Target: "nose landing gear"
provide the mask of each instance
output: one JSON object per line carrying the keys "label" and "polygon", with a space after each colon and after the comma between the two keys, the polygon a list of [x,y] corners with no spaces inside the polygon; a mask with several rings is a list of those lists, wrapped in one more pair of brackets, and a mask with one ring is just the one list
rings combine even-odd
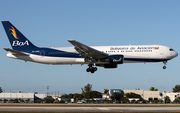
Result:
{"label": "nose landing gear", "polygon": [[164,64],[163,69],[166,69],[166,65],[167,61],[163,61]]}
{"label": "nose landing gear", "polygon": [[163,69],[166,69],[166,66],[163,66]]}
{"label": "nose landing gear", "polygon": [[93,72],[97,71],[97,67],[93,67],[93,64],[89,64],[88,66],[90,66],[85,70],[88,72],[95,73]]}

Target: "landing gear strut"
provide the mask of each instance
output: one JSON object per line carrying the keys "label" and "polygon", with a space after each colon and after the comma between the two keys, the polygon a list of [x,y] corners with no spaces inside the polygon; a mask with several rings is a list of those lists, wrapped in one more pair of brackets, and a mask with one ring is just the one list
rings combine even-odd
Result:
{"label": "landing gear strut", "polygon": [[97,67],[93,67],[93,64],[89,64],[88,66],[90,66],[85,70],[88,72],[95,73],[93,72],[97,71]]}
{"label": "landing gear strut", "polygon": [[166,69],[166,66],[165,66],[167,62],[168,61],[163,61],[164,64],[163,69]]}

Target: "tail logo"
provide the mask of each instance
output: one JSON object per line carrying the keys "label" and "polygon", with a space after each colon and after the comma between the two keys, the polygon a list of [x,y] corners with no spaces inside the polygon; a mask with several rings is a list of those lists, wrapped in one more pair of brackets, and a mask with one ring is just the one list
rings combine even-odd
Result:
{"label": "tail logo", "polygon": [[10,32],[11,30],[11,33],[14,37],[15,39],[19,39],[19,36],[18,38],[15,30],[13,26],[10,26],[9,29]]}

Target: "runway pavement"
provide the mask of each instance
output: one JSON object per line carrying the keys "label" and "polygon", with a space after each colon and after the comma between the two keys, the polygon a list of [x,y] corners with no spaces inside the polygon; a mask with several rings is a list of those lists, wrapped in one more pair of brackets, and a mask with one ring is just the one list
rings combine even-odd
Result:
{"label": "runway pavement", "polygon": [[180,107],[15,107],[11,106],[13,107],[0,106],[0,111],[19,111],[36,112],[173,112],[171,111],[176,112],[180,112]]}

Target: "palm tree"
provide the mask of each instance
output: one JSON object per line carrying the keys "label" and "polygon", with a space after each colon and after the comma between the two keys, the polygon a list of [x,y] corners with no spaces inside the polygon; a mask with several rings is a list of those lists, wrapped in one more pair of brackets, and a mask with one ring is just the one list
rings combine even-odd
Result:
{"label": "palm tree", "polygon": [[110,95],[109,94],[108,92],[110,91],[107,89],[108,88],[104,89],[104,94]]}
{"label": "palm tree", "polygon": [[156,89],[153,87],[151,87],[150,90],[153,91],[158,91],[158,89]]}

